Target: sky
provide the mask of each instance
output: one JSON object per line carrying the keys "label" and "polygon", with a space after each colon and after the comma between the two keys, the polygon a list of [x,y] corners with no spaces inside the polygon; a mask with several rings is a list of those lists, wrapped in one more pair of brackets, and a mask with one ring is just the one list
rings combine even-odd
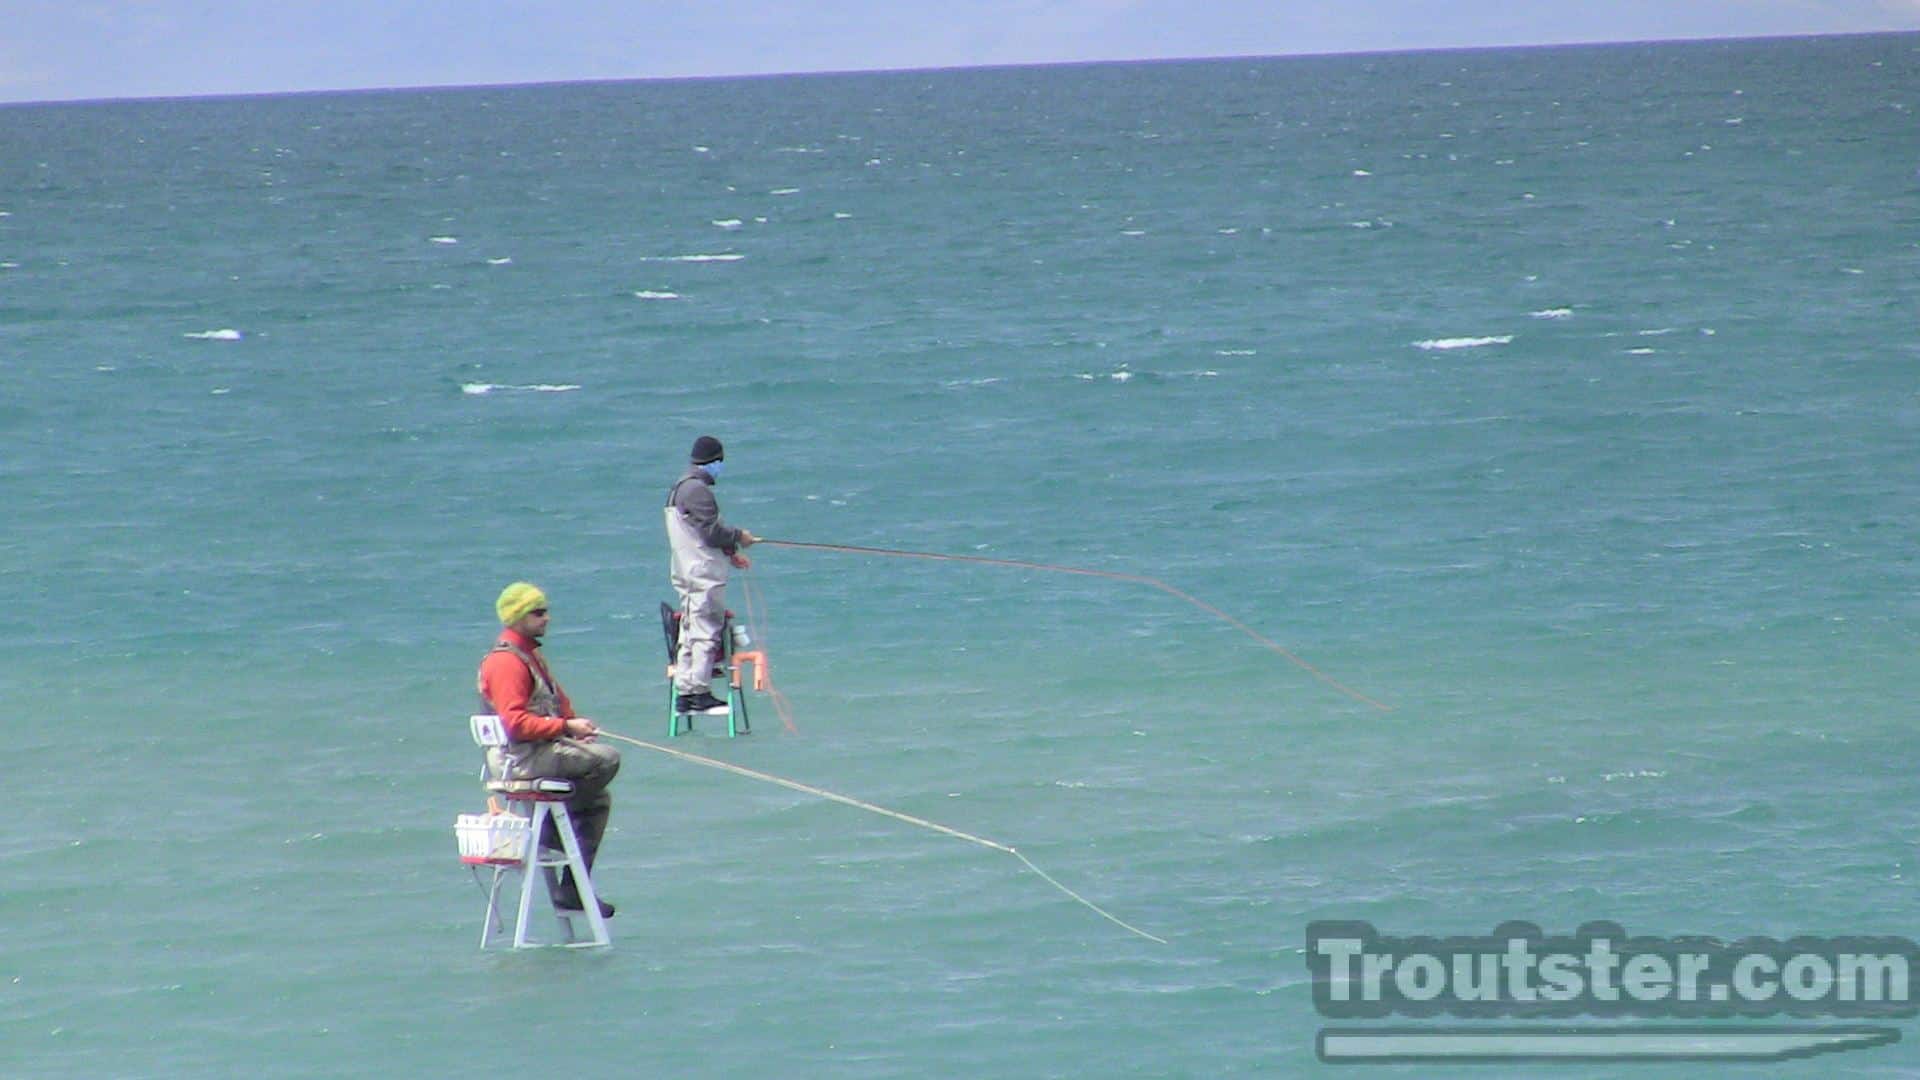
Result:
{"label": "sky", "polygon": [[263,93],[297,91],[1202,57],[1361,52],[1465,47],[1920,30],[1919,0],[783,0],[41,0],[0,0],[0,102]]}

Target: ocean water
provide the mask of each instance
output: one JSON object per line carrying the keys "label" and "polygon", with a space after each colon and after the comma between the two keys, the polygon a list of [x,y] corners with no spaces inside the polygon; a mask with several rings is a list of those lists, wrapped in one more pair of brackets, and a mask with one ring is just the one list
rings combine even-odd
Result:
{"label": "ocean water", "polygon": [[[1898,36],[13,107],[0,109],[0,576],[8,600],[9,826],[0,836],[0,1074],[37,1077],[467,1075],[489,1067],[586,1075],[1142,1077],[1316,1075],[1306,922],[1363,918],[1392,933],[1473,934],[1522,918],[1557,933],[1603,918],[1641,934],[1916,934],[1916,531],[1920,492],[1920,36]],[[553,596],[552,664],[583,712],[618,732],[663,739],[657,602],[669,595],[659,506],[697,433],[727,441],[724,511],[763,536],[1044,562],[1165,579],[1392,708],[1358,703],[1164,592],[1108,579],[760,547],[750,578],[794,733],[758,698],[754,735],[677,744],[995,839],[1167,945],[1127,936],[999,852],[629,746],[598,878],[620,908],[611,952],[480,953],[481,895],[455,857],[451,819],[481,805],[464,719],[498,588],[525,577]],[[1768,1075],[1920,1075],[1920,1041],[1768,1068]],[[1496,1071],[1617,1076],[1595,1064]]]}

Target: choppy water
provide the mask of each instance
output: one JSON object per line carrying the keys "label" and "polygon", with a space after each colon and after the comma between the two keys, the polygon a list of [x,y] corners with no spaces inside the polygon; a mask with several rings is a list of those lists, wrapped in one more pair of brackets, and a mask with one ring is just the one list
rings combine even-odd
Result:
{"label": "choppy water", "polygon": [[[19,1076],[462,1074],[493,1062],[597,1076],[1235,1076],[1316,1072],[1303,931],[1310,918],[1365,918],[1398,933],[1475,934],[1520,917],[1560,932],[1601,917],[1650,934],[1913,933],[1916,457],[1920,457],[1920,37],[1867,38],[0,108],[0,584],[9,598],[10,826],[0,837],[0,1071]],[[696,750],[869,799],[1004,842],[1170,945],[1128,938],[993,851],[631,749],[599,877],[621,908],[610,955],[480,955],[480,895],[455,862],[450,820],[479,802],[463,720],[498,587],[524,576],[553,594],[555,669],[588,716],[649,739],[662,735],[656,605],[668,590],[658,506],[694,434],[727,440],[726,512],[763,535],[1037,560],[1158,577],[1209,600],[1395,709],[1376,714],[1160,592],[1100,580],[762,549],[753,573],[797,736],[762,708],[751,740],[693,739]],[[1786,1075],[1920,1072],[1914,1043],[1773,1068]]]}

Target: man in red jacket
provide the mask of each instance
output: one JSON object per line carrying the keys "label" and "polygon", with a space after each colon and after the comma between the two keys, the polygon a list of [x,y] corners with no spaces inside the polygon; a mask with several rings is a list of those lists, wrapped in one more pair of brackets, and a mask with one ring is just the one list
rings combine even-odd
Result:
{"label": "man in red jacket", "polygon": [[[595,739],[598,728],[591,720],[576,716],[569,698],[553,678],[540,651],[540,642],[551,620],[546,595],[532,584],[517,582],[502,590],[495,607],[504,628],[480,666],[477,686],[483,710],[501,718],[512,744],[504,748],[489,748],[489,759],[498,775],[512,779],[557,777],[573,781],[576,790],[567,803],[585,863],[590,871],[610,815],[611,799],[607,787],[620,768],[619,752]],[[570,872],[563,877],[555,901],[559,908],[577,910],[583,905]],[[561,846],[550,819],[540,843],[553,847]],[[600,900],[602,917],[613,915],[614,906]]]}

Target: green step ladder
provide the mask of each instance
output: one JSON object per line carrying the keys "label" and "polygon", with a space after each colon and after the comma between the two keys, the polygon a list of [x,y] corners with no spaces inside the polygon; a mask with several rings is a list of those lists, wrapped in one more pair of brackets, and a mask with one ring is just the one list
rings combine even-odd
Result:
{"label": "green step ladder", "polygon": [[[725,612],[721,636],[721,651],[712,674],[716,678],[725,677],[727,689],[727,733],[729,738],[751,733],[750,719],[741,677],[741,663],[757,661],[756,686],[764,669],[764,661],[760,653],[747,651],[750,644],[744,629],[735,623],[731,610]],[[670,738],[693,733],[695,714],[678,712],[674,680],[681,616],[671,605],[663,602],[660,607],[667,648],[666,691]]]}

